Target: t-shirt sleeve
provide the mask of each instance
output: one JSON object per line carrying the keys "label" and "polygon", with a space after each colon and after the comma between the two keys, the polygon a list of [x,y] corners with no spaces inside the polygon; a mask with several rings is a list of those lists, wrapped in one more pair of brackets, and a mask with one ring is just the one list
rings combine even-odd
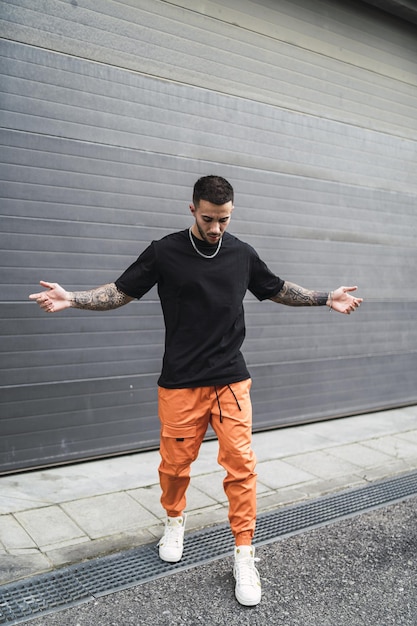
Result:
{"label": "t-shirt sleeve", "polygon": [[274,296],[282,289],[285,281],[274,274],[268,267],[259,257],[255,250],[252,249],[251,276],[248,288],[251,293],[260,301],[265,300]]}
{"label": "t-shirt sleeve", "polygon": [[128,296],[139,299],[144,295],[157,283],[158,275],[156,259],[154,247],[154,242],[145,249],[134,263],[129,267],[125,271],[115,282],[116,288]]}

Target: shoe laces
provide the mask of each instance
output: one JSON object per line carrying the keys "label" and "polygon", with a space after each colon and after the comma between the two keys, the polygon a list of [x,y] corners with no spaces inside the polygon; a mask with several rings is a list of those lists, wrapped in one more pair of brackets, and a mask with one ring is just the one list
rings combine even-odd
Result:
{"label": "shoe laces", "polygon": [[168,523],[165,528],[164,534],[161,540],[165,546],[173,546],[178,547],[182,539],[183,533],[183,524],[180,525],[176,523],[172,524],[173,523]]}
{"label": "shoe laces", "polygon": [[242,557],[237,560],[235,564],[235,570],[237,583],[240,585],[256,585],[259,581],[259,575],[258,571],[255,566],[255,563],[259,562],[260,558],[249,556],[245,557]]}

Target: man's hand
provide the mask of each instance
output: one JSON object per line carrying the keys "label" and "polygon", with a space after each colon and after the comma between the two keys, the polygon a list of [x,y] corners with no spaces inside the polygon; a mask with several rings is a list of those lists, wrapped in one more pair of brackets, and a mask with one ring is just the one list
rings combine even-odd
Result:
{"label": "man's hand", "polygon": [[36,301],[43,310],[49,313],[57,312],[65,309],[71,307],[71,295],[57,283],[51,283],[43,281],[40,281],[40,285],[48,290],[47,291],[31,294],[28,298]]}
{"label": "man's hand", "polygon": [[364,300],[361,298],[356,298],[350,295],[348,292],[355,291],[357,288],[357,286],[347,287],[342,286],[337,289],[329,294],[329,297],[327,301],[327,306],[334,310],[344,314],[349,314],[357,309]]}

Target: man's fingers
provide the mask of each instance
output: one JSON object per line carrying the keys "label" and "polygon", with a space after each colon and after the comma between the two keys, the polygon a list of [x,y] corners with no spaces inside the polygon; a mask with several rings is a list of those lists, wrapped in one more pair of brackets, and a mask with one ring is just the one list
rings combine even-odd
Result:
{"label": "man's fingers", "polygon": [[[353,298],[353,306],[355,307],[350,310],[355,310],[355,308],[359,307],[359,305],[363,302],[363,298]],[[356,286],[352,286],[348,287],[342,287],[344,293],[345,293],[351,292],[357,290],[358,287]]]}
{"label": "man's fingers", "polygon": [[[41,300],[47,298],[48,291],[45,291],[36,293],[29,295],[29,299],[37,300]],[[45,289],[51,290],[55,288],[56,284],[41,280],[40,283],[41,286],[47,288]]]}

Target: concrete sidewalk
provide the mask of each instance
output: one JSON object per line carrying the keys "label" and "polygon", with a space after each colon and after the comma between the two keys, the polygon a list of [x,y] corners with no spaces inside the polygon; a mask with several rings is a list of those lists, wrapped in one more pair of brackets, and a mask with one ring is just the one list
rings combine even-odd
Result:
{"label": "concrete sidewalk", "polygon": [[[155,541],[162,535],[164,514],[159,502],[160,492],[157,472],[159,453],[155,451],[136,454],[51,469],[0,477],[0,585],[91,558]],[[262,512],[343,489],[362,485],[375,480],[394,476],[417,469],[417,406],[404,408],[258,433],[253,436],[253,446],[258,459],[258,511]],[[194,464],[187,506],[187,531],[227,521],[227,503],[222,486],[224,471],[217,464],[217,440],[203,443],[199,458]]]}

